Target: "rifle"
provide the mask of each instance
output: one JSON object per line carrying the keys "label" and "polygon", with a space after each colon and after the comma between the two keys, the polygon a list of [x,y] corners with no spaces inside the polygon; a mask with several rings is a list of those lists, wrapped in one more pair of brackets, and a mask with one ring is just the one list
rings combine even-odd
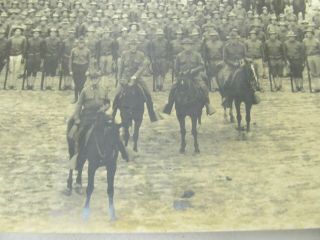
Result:
{"label": "rifle", "polygon": [[271,73],[271,68],[270,70],[271,63],[270,65],[270,61],[268,58],[268,74],[270,85],[270,89],[272,93],[273,89],[272,78],[273,77]]}
{"label": "rifle", "polygon": [[307,57],[306,59],[307,72],[308,76],[309,88],[310,93],[312,93],[312,85],[310,71],[308,59]]}
{"label": "rifle", "polygon": [[115,75],[115,79],[116,81],[115,86],[117,87],[119,82],[118,75],[118,58],[113,58],[112,63],[112,68],[113,72]]}
{"label": "rifle", "polygon": [[9,57],[7,58],[6,67],[5,77],[4,84],[4,89],[6,89],[7,79],[8,79],[9,65]]}
{"label": "rifle", "polygon": [[290,76],[291,87],[291,91],[294,92],[295,92],[294,89],[293,81],[292,72],[290,66],[290,62],[289,64],[290,74],[289,72]]}
{"label": "rifle", "polygon": [[24,70],[23,74],[22,89],[23,90],[24,90],[25,82],[27,75],[26,77],[27,73],[27,58],[26,56]]}
{"label": "rifle", "polygon": [[41,81],[41,90],[44,90],[44,87],[43,89],[44,85],[45,75],[44,62],[43,64],[42,70]]}
{"label": "rifle", "polygon": [[59,90],[62,90],[61,86],[62,87],[63,72],[62,69],[62,63],[60,63],[59,66]]}
{"label": "rifle", "polygon": [[175,68],[174,64],[175,66],[175,62],[173,58],[172,63],[172,77],[171,75],[172,79],[172,85],[174,82]]}

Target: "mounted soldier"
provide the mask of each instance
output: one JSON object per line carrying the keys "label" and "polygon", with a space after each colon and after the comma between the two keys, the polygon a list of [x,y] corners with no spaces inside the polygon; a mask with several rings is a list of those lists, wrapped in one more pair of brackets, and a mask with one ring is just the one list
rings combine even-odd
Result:
{"label": "mounted soldier", "polygon": [[172,87],[169,95],[168,102],[165,107],[163,111],[164,113],[169,114],[171,113],[175,100],[176,90],[179,84],[185,80],[189,80],[195,88],[201,90],[197,93],[199,93],[200,97],[204,103],[206,107],[207,114],[211,115],[216,112],[210,104],[209,91],[207,86],[203,80],[200,73],[205,70],[203,61],[201,56],[199,52],[195,51],[193,47],[195,43],[190,39],[184,39],[182,43],[184,47],[184,51],[178,54],[175,63],[175,72],[177,81]]}
{"label": "mounted soldier", "polygon": [[149,62],[143,52],[137,50],[139,43],[137,39],[131,39],[128,44],[129,49],[122,54],[119,66],[118,78],[120,82],[120,85],[116,94],[113,105],[114,115],[119,107],[119,102],[123,94],[123,85],[129,84],[134,85],[136,84],[140,88],[144,95],[146,103],[149,116],[151,122],[157,121],[158,119],[154,110],[153,105],[151,94],[145,82],[143,81],[142,76],[147,67]]}

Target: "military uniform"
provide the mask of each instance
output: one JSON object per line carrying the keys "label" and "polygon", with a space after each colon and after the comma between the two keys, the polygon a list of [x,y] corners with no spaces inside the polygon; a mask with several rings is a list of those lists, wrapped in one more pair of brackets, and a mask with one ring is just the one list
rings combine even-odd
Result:
{"label": "military uniform", "polygon": [[69,30],[69,33],[70,35],[62,41],[61,54],[61,66],[62,74],[63,76],[65,81],[64,85],[64,89],[71,89],[70,74],[71,69],[70,68],[70,62],[71,52],[72,50],[75,46],[75,37],[74,39],[75,31],[73,30]]}
{"label": "military uniform", "polygon": [[222,66],[223,57],[222,55],[223,47],[223,43],[219,38],[219,36],[217,32],[213,30],[213,31],[209,32],[207,38],[204,42],[202,55],[205,62],[206,69],[206,73],[209,81],[211,81],[211,89],[218,89],[219,87],[218,85],[217,87],[216,79],[218,72]]}
{"label": "military uniform", "polygon": [[[111,49],[112,39],[110,35],[111,31],[109,29],[105,29],[107,30],[104,30],[104,34],[100,41],[99,40],[98,49],[98,56],[100,67],[101,72],[105,75],[109,73],[111,73],[112,53],[112,47]],[[109,68],[109,72],[108,70]]]}
{"label": "military uniform", "polygon": [[5,36],[6,32],[4,29],[0,29],[0,73],[1,73],[3,69],[7,62],[8,58],[8,53],[9,55],[8,48],[8,40]]}
{"label": "military uniform", "polygon": [[150,119],[153,122],[157,120],[155,112],[153,108],[153,103],[151,95],[149,90],[145,82],[143,81],[142,76],[149,63],[149,62],[143,52],[137,50],[138,45],[139,41],[135,39],[131,39],[129,43],[129,47],[136,47],[135,51],[130,51],[132,50],[127,51],[122,54],[121,59],[119,66],[119,75],[118,77],[120,82],[120,86],[114,100],[114,104],[113,109],[115,113],[118,108],[119,102],[122,95],[122,86],[130,83],[135,84],[135,83],[140,87],[143,92],[145,96],[148,111]]}
{"label": "military uniform", "polygon": [[320,41],[314,37],[313,32],[313,30],[309,29],[308,28],[306,33],[310,34],[303,41],[306,51],[307,59],[309,67],[310,74],[312,78],[313,84],[313,89],[316,91],[320,91]]}
{"label": "military uniform", "polygon": [[[41,61],[41,53],[43,50],[43,39],[40,37],[40,29],[35,29],[33,30],[34,36],[27,40],[26,55],[26,68],[28,80],[27,83],[27,89],[33,89],[35,80],[38,72],[40,71]],[[35,36],[35,34],[39,34],[38,36]]]}
{"label": "military uniform", "polygon": [[[98,79],[96,79],[100,76],[88,76],[94,79],[91,84],[84,88],[79,97],[76,107],[75,111],[71,118],[74,122],[73,127],[69,133],[74,139],[76,143],[75,149],[76,151],[75,156],[78,157],[77,153],[78,154],[83,147],[85,147],[88,136],[87,136],[89,131],[96,121],[99,115],[107,109],[110,102],[108,95],[108,90],[101,85]],[[79,163],[78,161],[75,162]],[[77,168],[78,168],[78,163]]]}
{"label": "military uniform", "polygon": [[[17,80],[22,74],[22,63],[25,56],[26,44],[26,38],[22,35],[17,36],[15,35],[9,39],[8,49],[9,53],[9,65],[10,81],[8,85],[10,88],[15,89],[17,88]],[[23,29],[19,27],[13,27],[14,32],[18,30],[22,31]]]}
{"label": "military uniform", "polygon": [[[86,73],[88,69],[90,61],[90,51],[87,47],[83,46],[81,49],[78,45],[77,47],[73,48],[70,55],[70,65],[69,65],[72,72],[72,76],[74,81],[74,87],[75,101],[77,101],[78,97],[82,90],[84,86],[86,79]],[[83,38],[79,41],[80,45],[84,43],[84,42]]]}
{"label": "military uniform", "polygon": [[[252,59],[257,77],[258,83],[258,87],[260,87],[260,77],[265,75],[264,72],[263,60],[264,58],[263,53],[264,55],[263,46],[263,45],[261,41],[255,37],[256,38],[250,39],[249,39],[245,42],[246,48],[246,57]],[[256,36],[256,31],[251,31],[250,34]]]}
{"label": "military uniform", "polygon": [[[283,43],[279,40],[275,38],[276,39],[271,39],[267,40],[264,47],[265,57],[265,61],[268,62],[269,72],[269,73],[272,77],[273,84],[275,88],[276,92],[277,91],[282,89],[282,81],[281,77],[283,76],[283,71],[285,63],[285,60]],[[272,31],[268,33],[276,36],[276,32]]]}
{"label": "military uniform", "polygon": [[[175,74],[177,79],[177,83],[175,83],[172,87],[169,95],[168,102],[165,107],[163,111],[164,113],[169,114],[171,113],[174,104],[176,91],[177,87],[184,79],[188,78],[193,83],[195,87],[201,90],[201,97],[206,107],[207,113],[208,115],[212,115],[215,111],[210,105],[209,92],[207,85],[204,82],[200,73],[205,70],[204,63],[200,54],[192,49],[190,50],[185,50],[178,54],[175,63]],[[183,42],[184,45],[189,44],[193,45],[195,43],[190,39],[185,39]]]}
{"label": "military uniform", "polygon": [[[61,42],[60,38],[56,35],[57,31],[56,29],[50,29],[50,35],[44,41],[44,48],[43,52],[44,64],[44,73],[47,79],[46,82],[46,89],[52,89],[54,81],[54,77],[56,76],[56,73],[58,66],[60,58],[61,48]],[[55,35],[53,35],[53,32],[55,32]]]}
{"label": "military uniform", "polygon": [[168,64],[170,48],[169,43],[164,37],[164,33],[163,31],[159,29],[156,33],[157,37],[149,42],[147,49],[148,55],[150,59],[152,66],[153,75],[155,79],[156,83],[156,90],[162,91],[165,77],[168,71]]}
{"label": "military uniform", "polygon": [[297,35],[293,32],[289,32],[287,36],[290,39],[286,41],[284,45],[285,49],[285,55],[288,62],[289,62],[290,72],[291,77],[295,83],[296,89],[298,91],[304,91],[303,86],[303,72],[305,61],[305,48],[303,44],[295,39]]}

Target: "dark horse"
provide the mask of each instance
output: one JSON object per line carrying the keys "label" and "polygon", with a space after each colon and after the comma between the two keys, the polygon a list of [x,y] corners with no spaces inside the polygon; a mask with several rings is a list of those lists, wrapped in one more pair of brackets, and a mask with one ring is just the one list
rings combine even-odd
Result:
{"label": "dark horse", "polygon": [[200,124],[201,121],[202,110],[205,104],[201,91],[203,91],[199,87],[192,83],[190,79],[186,79],[179,82],[176,89],[175,94],[175,103],[176,115],[180,125],[181,141],[180,153],[185,153],[186,143],[185,137],[186,135],[185,119],[188,115],[191,119],[192,125],[192,134],[194,138],[194,143],[195,153],[200,153],[199,145],[198,140],[197,126],[198,120]]}
{"label": "dark horse", "polygon": [[[118,99],[113,102],[118,104],[117,105],[120,111],[121,120],[124,131],[124,138],[125,146],[127,146],[129,141],[130,136],[129,129],[134,121],[134,130],[133,137],[134,145],[133,149],[136,153],[138,150],[138,145],[139,131],[143,120],[145,97],[143,91],[137,84],[131,85],[125,84],[127,85],[123,85],[122,93],[120,95]],[[115,117],[117,109],[116,106],[113,106],[114,111],[112,116]]]}
{"label": "dark horse", "polygon": [[[82,176],[82,171],[87,158],[89,163],[88,170],[88,182],[86,192],[86,200],[83,213],[85,218],[89,216],[89,208],[91,196],[94,189],[94,179],[96,170],[101,166],[105,166],[107,171],[107,180],[108,188],[107,188],[109,203],[109,215],[111,220],[115,220],[116,218],[113,200],[114,190],[114,179],[116,171],[118,154],[120,150],[123,159],[128,160],[128,156],[120,139],[119,131],[120,125],[116,125],[115,123],[109,121],[107,117],[104,113],[99,113],[96,121],[91,130],[91,134],[85,142],[80,149],[76,164],[76,168],[78,172],[76,183],[81,186]],[[70,158],[72,158],[75,153],[75,143],[73,139],[67,137]],[[72,178],[73,170],[70,168],[67,186],[70,194],[72,190]],[[68,123],[67,132],[69,132],[75,122],[71,119]]]}
{"label": "dark horse", "polygon": [[250,130],[251,112],[252,105],[257,103],[257,99],[256,99],[254,91],[257,85],[257,79],[255,71],[252,63],[250,60],[246,60],[243,66],[236,70],[232,77],[228,82],[225,87],[225,93],[229,101],[234,101],[235,106],[237,114],[238,129],[239,131],[243,130],[241,127],[241,122],[242,118],[240,108],[242,101],[245,105],[246,113],[246,122],[247,124],[246,129],[249,133]]}

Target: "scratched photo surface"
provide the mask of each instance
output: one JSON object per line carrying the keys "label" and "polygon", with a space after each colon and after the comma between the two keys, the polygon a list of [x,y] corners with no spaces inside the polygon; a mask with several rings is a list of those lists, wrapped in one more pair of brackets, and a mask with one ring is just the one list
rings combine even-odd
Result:
{"label": "scratched photo surface", "polygon": [[[204,1],[136,0],[117,1],[91,0],[39,0],[21,1],[5,0],[0,2],[0,99],[0,232],[66,233],[129,232],[190,232],[254,230],[303,229],[320,227],[320,116],[320,0],[282,0],[278,1],[258,0],[208,0]],[[82,187],[76,176],[82,167]],[[251,112],[250,128],[245,113]],[[168,101],[173,103],[171,114],[167,114],[170,107]],[[237,113],[239,108],[242,116],[241,124]],[[68,172],[73,168],[72,183]],[[89,205],[88,196],[94,185]],[[113,204],[111,198],[114,179]]]}

